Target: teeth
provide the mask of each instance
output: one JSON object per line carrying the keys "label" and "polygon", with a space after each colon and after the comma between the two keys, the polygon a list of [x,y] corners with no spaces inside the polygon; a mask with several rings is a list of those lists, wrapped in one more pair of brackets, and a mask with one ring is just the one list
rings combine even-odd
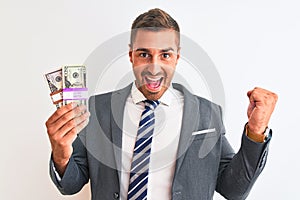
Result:
{"label": "teeth", "polygon": [[159,81],[160,81],[161,77],[157,78],[155,78],[145,77],[150,81],[154,81],[152,82]]}
{"label": "teeth", "polygon": [[160,87],[162,79],[162,77],[154,77],[156,78],[146,76],[144,77],[146,82],[146,86],[151,90],[156,90]]}

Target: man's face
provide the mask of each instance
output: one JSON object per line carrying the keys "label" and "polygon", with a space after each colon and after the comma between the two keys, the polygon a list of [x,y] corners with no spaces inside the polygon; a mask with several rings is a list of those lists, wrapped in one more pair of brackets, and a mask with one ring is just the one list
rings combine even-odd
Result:
{"label": "man's face", "polygon": [[133,67],[133,71],[136,78],[136,84],[137,88],[141,91],[146,98],[150,100],[156,100],[160,98],[170,85],[171,81],[173,77],[178,60],[180,56],[179,52],[178,41],[175,30],[167,29],[160,31],[138,30],[135,39],[132,43],[131,48],[129,52],[129,56]]}

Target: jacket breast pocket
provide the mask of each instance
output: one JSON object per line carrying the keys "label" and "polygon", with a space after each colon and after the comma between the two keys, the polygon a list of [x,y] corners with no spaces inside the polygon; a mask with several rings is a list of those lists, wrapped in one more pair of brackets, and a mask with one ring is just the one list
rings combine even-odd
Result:
{"label": "jacket breast pocket", "polygon": [[215,128],[211,128],[209,129],[205,129],[197,131],[192,133],[193,138],[194,142],[195,140],[199,140],[207,138],[215,137],[218,136],[218,133]]}
{"label": "jacket breast pocket", "polygon": [[219,147],[219,144],[221,135],[218,131],[214,130],[209,130],[211,131],[203,131],[199,133],[201,134],[193,134],[193,140],[192,138],[191,148],[198,153],[198,158],[202,159],[204,158],[211,153],[216,151]]}

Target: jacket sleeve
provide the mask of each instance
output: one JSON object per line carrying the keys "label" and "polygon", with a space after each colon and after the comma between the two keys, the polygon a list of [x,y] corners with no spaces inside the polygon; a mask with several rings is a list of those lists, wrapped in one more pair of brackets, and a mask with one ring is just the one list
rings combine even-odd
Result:
{"label": "jacket sleeve", "polygon": [[221,159],[220,163],[217,183],[216,190],[218,192],[227,199],[246,199],[251,189],[257,178],[262,171],[265,165],[269,147],[270,137],[266,142],[262,143],[255,142],[246,136],[245,127],[242,138],[241,146],[237,154],[234,153],[230,145],[224,135],[221,136],[222,140],[222,146]]}
{"label": "jacket sleeve", "polygon": [[81,140],[79,135],[73,143],[73,153],[70,159],[63,177],[59,177],[62,179],[58,181],[57,172],[56,174],[54,163],[51,155],[50,164],[50,176],[52,180],[60,192],[65,195],[69,195],[74,194],[80,191],[84,185],[88,182],[89,178],[88,166],[87,162],[86,149]]}

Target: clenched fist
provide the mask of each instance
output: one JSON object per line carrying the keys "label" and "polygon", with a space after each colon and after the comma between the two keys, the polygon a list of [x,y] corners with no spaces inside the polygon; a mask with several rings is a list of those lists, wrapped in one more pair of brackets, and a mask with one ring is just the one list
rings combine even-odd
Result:
{"label": "clenched fist", "polygon": [[248,90],[247,96],[249,97],[249,101],[250,101],[247,113],[248,117],[248,128],[251,133],[258,134],[263,134],[265,130],[268,125],[271,115],[275,107],[278,97],[276,94],[270,91],[257,87],[256,86],[253,90],[249,91]]}

